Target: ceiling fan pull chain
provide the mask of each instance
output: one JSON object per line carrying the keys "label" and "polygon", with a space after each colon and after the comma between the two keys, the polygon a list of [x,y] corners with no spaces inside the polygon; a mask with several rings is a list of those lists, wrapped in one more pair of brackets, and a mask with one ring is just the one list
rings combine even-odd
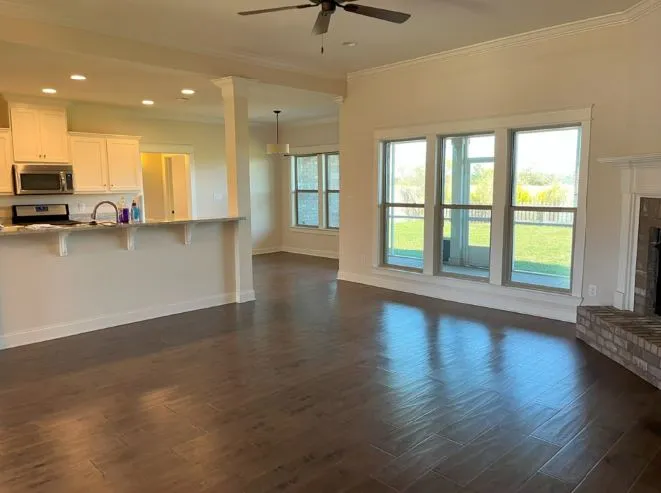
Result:
{"label": "ceiling fan pull chain", "polygon": [[325,38],[325,34],[322,34],[321,39],[321,54],[323,55],[325,52],[324,44]]}

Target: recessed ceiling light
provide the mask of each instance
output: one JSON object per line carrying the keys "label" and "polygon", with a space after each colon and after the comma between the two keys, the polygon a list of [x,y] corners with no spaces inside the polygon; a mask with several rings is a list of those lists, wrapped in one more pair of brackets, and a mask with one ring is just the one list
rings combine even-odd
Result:
{"label": "recessed ceiling light", "polygon": [[142,103],[144,105],[150,106],[154,105],[154,101],[152,100],[143,100]]}
{"label": "recessed ceiling light", "polygon": [[44,88],[43,90],[42,88],[42,93],[47,94],[56,94],[57,92],[57,90],[53,88]]}
{"label": "recessed ceiling light", "polygon": [[71,80],[82,81],[86,80],[88,78],[84,75],[80,74],[72,74],[70,77]]}
{"label": "recessed ceiling light", "polygon": [[195,90],[191,89],[182,89],[181,92],[184,95],[193,95],[195,94]]}
{"label": "recessed ceiling light", "polygon": [[358,43],[355,41],[346,41],[342,43],[343,46],[348,47],[353,47],[357,46]]}

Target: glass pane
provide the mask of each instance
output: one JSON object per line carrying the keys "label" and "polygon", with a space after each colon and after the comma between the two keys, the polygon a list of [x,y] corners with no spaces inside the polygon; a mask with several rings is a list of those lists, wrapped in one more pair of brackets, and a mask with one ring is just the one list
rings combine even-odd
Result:
{"label": "glass pane", "polygon": [[327,172],[327,181],[328,179],[327,188],[329,190],[340,190],[340,169],[339,154],[329,154],[326,156]]}
{"label": "glass pane", "polygon": [[489,277],[490,254],[491,210],[451,209],[446,208],[443,212],[444,216],[443,227],[442,258],[441,268],[442,272],[467,276],[485,278]]}
{"label": "glass pane", "polygon": [[340,205],[339,201],[340,199],[339,192],[328,192],[328,215],[327,222],[329,228],[339,228],[340,220]]}
{"label": "glass pane", "polygon": [[513,238],[513,256],[511,280],[514,282],[561,289],[570,289],[570,285],[573,242],[573,234],[574,212],[524,211],[514,211]]}
{"label": "glass pane", "polygon": [[298,190],[318,190],[318,159],[316,155],[314,156],[306,156],[296,157],[296,177],[297,181],[296,185]]}
{"label": "glass pane", "polygon": [[578,182],[578,169],[580,162],[580,149],[581,127],[516,132],[514,142],[514,169],[513,204],[517,206],[572,207],[577,206]]}
{"label": "glass pane", "polygon": [[483,136],[461,136],[444,138],[443,171],[443,204],[452,205],[491,205],[493,200],[494,157],[495,147],[495,138],[492,134]]}
{"label": "glass pane", "polygon": [[386,173],[386,202],[391,203],[424,204],[425,190],[426,144],[425,140],[391,142],[386,145],[387,160]]}
{"label": "glass pane", "polygon": [[423,265],[424,225],[424,209],[411,207],[399,208],[392,207],[387,209],[385,239],[385,263],[391,265],[422,269]]}
{"label": "glass pane", "polygon": [[318,193],[314,192],[297,192],[297,225],[304,226],[319,226],[319,212]]}

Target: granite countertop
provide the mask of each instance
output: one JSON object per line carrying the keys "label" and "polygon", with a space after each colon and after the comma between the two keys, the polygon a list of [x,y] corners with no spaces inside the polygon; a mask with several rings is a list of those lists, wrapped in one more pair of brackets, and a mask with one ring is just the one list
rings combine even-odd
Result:
{"label": "granite countertop", "polygon": [[69,226],[58,226],[50,228],[36,229],[32,229],[21,226],[6,226],[0,229],[0,237],[18,235],[41,234],[49,234],[67,232],[120,229],[151,227],[174,225],[180,225],[206,223],[212,223],[235,222],[245,220],[245,217],[233,216],[219,217],[192,219],[160,220],[148,220],[140,223],[122,224],[100,220],[99,224],[93,225],[86,222],[81,222],[81,224]]}

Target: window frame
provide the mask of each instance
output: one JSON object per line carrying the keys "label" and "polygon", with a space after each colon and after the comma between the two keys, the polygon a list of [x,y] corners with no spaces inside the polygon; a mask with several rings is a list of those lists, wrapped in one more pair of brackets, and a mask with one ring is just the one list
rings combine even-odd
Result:
{"label": "window frame", "polygon": [[[387,268],[419,273],[423,273],[425,260],[424,243],[424,224],[426,220],[425,207],[425,203],[421,204],[388,202],[388,180],[387,176],[389,169],[389,160],[388,146],[394,143],[422,141],[426,143],[426,137],[411,137],[413,138],[394,139],[382,142],[381,145],[381,157],[382,161],[381,168],[381,227],[381,249],[379,259],[379,264]],[[402,208],[423,209],[423,215],[423,251],[422,266],[420,268],[387,263],[387,246],[388,244],[386,240],[388,232],[388,211],[392,208]]]}
{"label": "window frame", "polygon": [[[372,275],[387,286],[390,281],[400,283],[391,287],[452,301],[466,302],[568,321],[575,321],[575,308],[583,298],[583,288],[586,236],[587,198],[593,106],[559,110],[507,115],[460,121],[449,121],[401,127],[376,129],[373,134],[375,159],[373,160],[374,192],[378,200],[373,210],[373,227],[371,255],[362,257],[362,262],[368,266],[371,262]],[[509,240],[507,236],[511,187],[511,131],[578,126],[581,130],[576,213],[574,217],[571,277],[571,290],[556,291],[543,286],[525,285],[509,285],[504,281],[508,275]],[[496,137],[494,180],[494,197],[492,205],[490,271],[488,283],[471,278],[456,279],[451,276],[438,276],[435,262],[440,258],[437,221],[440,209],[438,166],[439,136],[494,133]],[[427,139],[427,155],[424,227],[424,268],[422,272],[398,272],[406,269],[400,266],[390,266],[384,262],[385,240],[385,208],[384,183],[385,146],[387,142],[416,140]],[[484,295],[476,299],[474,293],[476,289]],[[521,304],[522,298],[531,302]]]}
{"label": "window frame", "polygon": [[[298,231],[322,234],[338,234],[340,227],[328,227],[329,211],[328,196],[329,192],[340,194],[340,189],[327,190],[327,184],[329,183],[328,176],[327,155],[337,155],[339,160],[340,153],[336,150],[332,150],[317,151],[308,148],[305,152],[292,153],[290,156],[290,195],[291,219],[290,228]],[[317,189],[298,189],[298,173],[297,160],[300,158],[310,158],[315,157],[317,161]],[[299,193],[316,193],[318,202],[318,220],[317,225],[310,225],[300,224],[299,219]],[[340,177],[341,175],[341,159],[340,161]]]}
{"label": "window frame", "polygon": [[436,202],[435,206],[437,216],[434,238],[436,243],[435,250],[433,275],[439,276],[471,280],[481,282],[489,282],[491,267],[489,265],[488,275],[484,277],[448,272],[443,270],[443,246],[444,236],[445,210],[488,210],[490,214],[489,225],[490,223],[489,252],[491,252],[492,234],[491,235],[495,190],[493,182],[492,189],[491,205],[479,204],[445,204],[445,153],[445,140],[451,138],[464,138],[490,136],[494,136],[494,158],[475,158],[471,161],[487,163],[492,161],[494,165],[494,174],[496,163],[495,148],[496,132],[492,130],[480,132],[464,132],[436,136],[437,158],[436,165]]}
{"label": "window frame", "polygon": [[[505,233],[503,253],[502,284],[506,286],[565,294],[571,294],[574,289],[577,225],[581,195],[581,170],[588,164],[583,162],[583,140],[584,124],[577,122],[563,124],[531,126],[520,128],[508,128],[508,163],[507,204],[505,222]],[[533,132],[537,131],[571,129],[576,127],[579,131],[577,151],[578,166],[577,171],[577,202],[575,207],[533,206],[516,206],[514,203],[516,163],[516,133],[521,132]],[[573,214],[571,241],[571,254],[568,289],[522,282],[512,280],[514,257],[514,237],[515,229],[514,218],[517,212],[527,212],[525,211],[543,212],[564,212]]]}
{"label": "window frame", "polygon": [[330,226],[330,209],[329,198],[331,194],[337,194],[339,201],[340,192],[340,188],[336,189],[330,189],[328,184],[330,183],[328,156],[334,155],[338,156],[338,165],[339,167],[340,156],[339,152],[328,152],[322,154],[324,162],[323,168],[325,173],[324,180],[324,206],[325,210],[324,213],[325,219],[324,224],[326,229],[330,230],[339,231],[339,227]]}
{"label": "window frame", "polygon": [[317,189],[299,189],[298,180],[298,158],[319,157],[315,154],[303,154],[294,156],[293,169],[294,173],[293,178],[294,190],[293,188],[294,202],[294,226],[298,228],[313,229],[317,229],[321,227],[321,223],[318,218],[317,225],[308,225],[300,224],[299,217],[299,194],[303,193],[306,194],[317,194],[317,199],[319,202],[319,180],[321,178],[317,172]]}

